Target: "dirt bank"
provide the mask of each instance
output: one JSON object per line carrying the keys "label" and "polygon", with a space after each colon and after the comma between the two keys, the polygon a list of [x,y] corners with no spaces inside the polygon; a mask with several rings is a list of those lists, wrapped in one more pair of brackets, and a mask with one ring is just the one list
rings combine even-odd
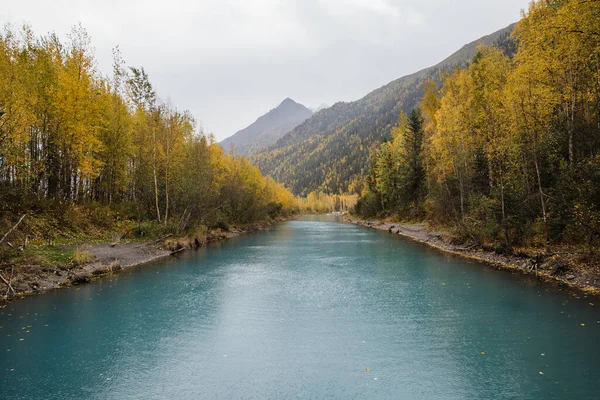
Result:
{"label": "dirt bank", "polygon": [[[259,223],[244,229],[233,229],[229,231],[224,231],[217,229],[199,237],[177,237],[169,236],[147,243],[89,243],[65,250],[75,250],[80,254],[84,255],[83,260],[79,265],[59,265],[55,267],[41,267],[35,263],[22,265],[17,265],[9,271],[4,270],[5,278],[9,281],[14,293],[5,285],[0,283],[0,301],[31,294],[41,293],[49,290],[88,282],[97,277],[144,264],[179,253],[184,250],[202,247],[209,243],[230,238],[244,234],[268,229],[272,224],[268,223]],[[283,222],[283,218],[276,222]]]}
{"label": "dirt bank", "polygon": [[465,246],[453,244],[451,235],[447,232],[441,232],[429,231],[427,224],[407,224],[395,223],[387,221],[363,220],[354,217],[346,216],[344,221],[357,225],[401,235],[451,254],[488,263],[501,268],[521,271],[525,274],[532,274],[543,280],[561,283],[586,293],[596,295],[600,294],[600,268],[575,262],[567,256],[554,255],[550,256],[537,255],[534,257],[526,255],[508,255],[486,250],[474,245]]}

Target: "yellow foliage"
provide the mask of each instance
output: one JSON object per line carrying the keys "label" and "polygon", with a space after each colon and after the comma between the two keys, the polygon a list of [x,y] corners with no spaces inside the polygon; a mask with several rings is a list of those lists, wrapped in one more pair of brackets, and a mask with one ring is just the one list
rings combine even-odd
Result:
{"label": "yellow foliage", "polygon": [[297,208],[296,200],[287,190],[261,174],[247,159],[228,155],[215,143],[214,136],[199,132],[193,116],[159,100],[143,68],[126,68],[118,50],[114,51],[114,73],[111,81],[99,74],[88,34],[81,26],[75,26],[64,44],[54,35],[36,38],[28,27],[17,33],[7,27],[0,35],[0,177],[10,190],[28,194],[33,198],[75,202],[132,203],[138,218],[153,217],[166,225],[177,219],[179,229],[183,229],[192,221],[202,224],[229,222],[245,223],[294,212]]}

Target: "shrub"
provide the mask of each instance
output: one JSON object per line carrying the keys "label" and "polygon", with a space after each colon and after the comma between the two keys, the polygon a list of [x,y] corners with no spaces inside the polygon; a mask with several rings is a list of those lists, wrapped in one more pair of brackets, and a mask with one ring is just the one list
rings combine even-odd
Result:
{"label": "shrub", "polygon": [[359,199],[355,207],[354,212],[356,214],[363,217],[373,217],[377,215],[382,211],[381,204],[381,199],[380,195],[372,192],[368,192],[363,196]]}

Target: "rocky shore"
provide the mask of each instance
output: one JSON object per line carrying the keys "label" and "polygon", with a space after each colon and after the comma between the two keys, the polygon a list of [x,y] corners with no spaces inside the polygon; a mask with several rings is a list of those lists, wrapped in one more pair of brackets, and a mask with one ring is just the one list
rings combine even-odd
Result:
{"label": "rocky shore", "polygon": [[567,257],[559,255],[546,256],[542,254],[534,256],[523,254],[513,255],[503,254],[493,251],[487,250],[475,245],[457,245],[452,243],[451,236],[448,232],[437,232],[429,230],[427,224],[405,224],[374,220],[364,220],[354,217],[346,216],[344,221],[357,225],[388,232],[406,237],[440,250],[444,252],[487,263],[503,269],[518,270],[525,274],[532,274],[543,280],[562,284],[589,294],[600,295],[600,272],[599,268],[575,262]]}

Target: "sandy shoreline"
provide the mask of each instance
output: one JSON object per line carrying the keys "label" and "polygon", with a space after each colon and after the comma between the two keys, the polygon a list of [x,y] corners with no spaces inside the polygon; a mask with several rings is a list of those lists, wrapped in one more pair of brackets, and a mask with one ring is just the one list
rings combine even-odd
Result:
{"label": "sandy shoreline", "polygon": [[[183,251],[202,247],[210,243],[234,237],[267,229],[273,225],[272,223],[258,223],[246,229],[234,229],[230,231],[214,230],[201,239],[185,237],[169,237],[147,243],[119,243],[115,244],[101,243],[88,243],[77,247],[78,251],[88,253],[95,258],[91,262],[75,267],[59,267],[55,269],[46,269],[33,265],[24,265],[15,270],[10,283],[17,294],[10,296],[8,292],[0,294],[0,302],[29,295],[40,294],[50,290],[86,283],[98,277],[114,273],[126,269],[142,265],[166,258]],[[280,219],[274,223],[282,222],[286,219]]]}
{"label": "sandy shoreline", "polygon": [[449,243],[447,232],[438,232],[428,231],[427,224],[405,224],[371,220],[364,220],[353,217],[345,216],[344,221],[357,225],[388,232],[406,237],[410,239],[427,245],[441,251],[462,257],[487,263],[502,269],[517,270],[525,274],[537,275],[538,278],[545,281],[563,284],[587,294],[594,295],[600,294],[600,276],[597,271],[584,268],[571,270],[567,273],[558,274],[555,266],[551,259],[537,264],[534,258],[500,254],[473,246],[462,247]]}

